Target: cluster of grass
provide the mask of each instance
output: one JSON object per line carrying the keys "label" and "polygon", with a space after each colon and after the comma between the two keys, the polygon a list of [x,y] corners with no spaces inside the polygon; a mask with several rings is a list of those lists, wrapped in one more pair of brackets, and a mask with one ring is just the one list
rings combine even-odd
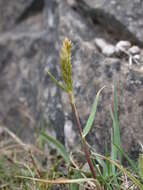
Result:
{"label": "cluster of grass", "polygon": [[[76,165],[76,160],[73,161],[73,158],[67,152],[62,144],[45,133],[43,132],[41,133],[41,137],[50,144],[54,144],[56,149],[63,158],[67,164],[67,166],[70,166],[72,170],[69,177],[71,179],[79,179],[82,184],[82,179],[90,180],[95,183],[95,187],[92,183],[87,183],[90,189],[113,190],[121,190],[130,189],[134,190],[138,189],[143,190],[143,155],[142,153],[139,155],[138,162],[131,160],[127,154],[123,150],[121,146],[120,139],[117,110],[116,87],[114,83],[114,103],[113,109],[114,110],[110,109],[111,118],[113,122],[113,125],[111,129],[111,145],[110,152],[106,147],[104,156],[96,153],[97,152],[90,147],[90,157],[94,166],[96,174],[96,179],[92,176],[92,172],[86,171],[81,167]],[[94,116],[96,112],[98,99],[100,90],[95,99],[92,110],[86,125],[83,131],[83,137],[85,137],[89,132],[91,128]],[[69,190],[79,190],[83,189],[82,185],[77,183],[69,186]],[[122,159],[127,162],[128,167],[124,168]],[[84,152],[82,155],[83,156]]]}
{"label": "cluster of grass", "polygon": [[[100,94],[104,87],[96,95],[90,115],[84,128],[82,129],[77,111],[73,94],[70,57],[72,43],[66,38],[63,44],[60,55],[61,71],[63,82],[58,82],[48,70],[48,74],[54,83],[68,94],[73,113],[77,124],[77,131],[81,145],[81,150],[70,152],[68,152],[62,144],[57,140],[50,136],[45,132],[40,132],[40,140],[43,144],[47,143],[53,147],[54,146],[57,151],[53,154],[49,154],[38,148],[26,145],[12,133],[6,129],[4,130],[18,143],[10,146],[10,148],[7,142],[0,146],[1,151],[0,160],[0,189],[5,190],[14,190],[18,189],[27,190],[53,190],[57,189],[66,190],[86,190],[91,189],[96,190],[124,190],[128,189],[137,190],[143,190],[143,153],[140,154],[138,158],[138,163],[131,160],[121,147],[119,127],[118,121],[117,106],[116,84],[114,82],[113,104],[113,108],[110,109],[110,113],[113,125],[110,134],[111,138],[110,145],[110,151],[106,146],[105,151],[105,155],[98,154],[92,147],[90,147],[86,140],[86,136],[90,131],[94,121]],[[127,167],[123,166],[123,159],[128,163]]]}

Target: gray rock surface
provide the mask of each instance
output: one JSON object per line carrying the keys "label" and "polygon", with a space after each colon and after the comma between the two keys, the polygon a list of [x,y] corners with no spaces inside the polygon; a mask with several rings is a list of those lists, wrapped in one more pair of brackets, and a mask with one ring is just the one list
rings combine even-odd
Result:
{"label": "gray rock surface", "polygon": [[125,1],[117,0],[79,0],[81,1],[77,1],[82,9],[89,15],[91,16],[93,20],[100,22],[104,27],[112,32],[113,32],[119,37],[123,39],[128,39],[128,40],[138,44],[143,45],[143,19],[142,21],[143,13],[143,1],[141,0],[123,0]]}
{"label": "gray rock surface", "polygon": [[[66,144],[70,149],[77,138],[76,127],[66,94],[58,89],[44,73],[45,68],[48,68],[55,77],[60,80],[59,59],[59,50],[63,39],[66,35],[71,39],[73,43],[72,60],[74,93],[76,98],[77,106],[80,116],[82,126],[84,126],[89,115],[94,98],[99,89],[105,85],[107,86],[102,93],[100,99],[98,109],[93,127],[91,132],[87,138],[90,144],[94,146],[97,150],[103,151],[106,143],[109,143],[110,137],[110,130],[112,123],[109,112],[109,108],[113,102],[113,81],[117,81],[118,105],[119,120],[121,135],[121,139],[125,150],[129,151],[135,157],[138,150],[138,140],[142,141],[143,133],[143,102],[142,98],[143,90],[143,74],[140,65],[133,64],[131,68],[129,66],[128,56],[116,57],[117,56],[108,57],[102,54],[96,45],[95,38],[101,38],[114,46],[118,41],[122,40],[121,36],[117,37],[116,34],[107,32],[102,24],[93,21],[93,17],[92,13],[97,11],[90,8],[89,0],[88,5],[82,0],[77,1],[55,0],[46,0],[42,7],[34,14],[28,13],[20,20],[18,24],[14,24],[12,29],[6,27],[6,32],[1,32],[0,39],[0,123],[8,127],[24,140],[28,141],[33,141],[34,131],[40,127],[45,127],[49,134],[55,135],[60,141]],[[113,19],[110,20],[112,29],[114,29],[114,25],[116,18],[113,14]],[[126,35],[127,28],[122,27],[122,33]],[[138,38],[136,43],[142,43],[142,40]],[[69,130],[72,135],[68,134],[68,124],[70,128]],[[6,25],[7,20],[3,21]],[[98,6],[101,6],[101,0]],[[128,2],[130,11],[130,4]],[[30,11],[32,11],[33,4]],[[27,6],[25,2],[24,6]],[[129,40],[126,36],[126,40]]]}
{"label": "gray rock surface", "polygon": [[10,29],[15,26],[20,18],[22,18],[26,12],[27,9],[31,7],[33,2],[35,1],[33,0],[27,0],[29,1],[21,0],[11,0],[13,1],[5,0],[0,0],[0,32],[3,31]]}

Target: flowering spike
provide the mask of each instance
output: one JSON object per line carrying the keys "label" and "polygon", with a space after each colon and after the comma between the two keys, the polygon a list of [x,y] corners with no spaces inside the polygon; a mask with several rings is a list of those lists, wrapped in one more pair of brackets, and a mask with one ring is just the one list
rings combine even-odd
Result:
{"label": "flowering spike", "polygon": [[67,91],[68,92],[72,92],[72,73],[71,58],[71,52],[72,44],[70,40],[66,37],[63,42],[61,49],[60,56],[60,61],[61,73],[63,81],[64,81],[65,87]]}

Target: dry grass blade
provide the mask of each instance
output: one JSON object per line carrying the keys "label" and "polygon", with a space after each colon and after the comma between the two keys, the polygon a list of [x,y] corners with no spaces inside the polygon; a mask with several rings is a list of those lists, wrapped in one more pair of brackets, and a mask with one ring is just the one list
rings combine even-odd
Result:
{"label": "dry grass blade", "polygon": [[2,190],[8,186],[10,185],[7,183],[6,184],[0,185],[0,189],[2,189]]}
{"label": "dry grass blade", "polygon": [[42,155],[46,154],[38,148],[30,144],[27,144],[25,143],[11,131],[6,127],[4,126],[0,126],[0,130],[7,133],[8,135],[12,137],[12,139],[15,139],[13,140],[26,151],[28,151],[28,152],[32,150],[34,152],[36,152],[41,155]]}
{"label": "dry grass blade", "polygon": [[[34,175],[32,171],[29,166],[25,163],[20,163],[22,162],[15,161],[15,165],[16,164],[23,166],[27,169],[28,169],[29,173],[31,174],[32,178],[33,179],[34,179]],[[33,182],[34,188],[36,184],[34,180],[33,181]]]}
{"label": "dry grass blade", "polygon": [[0,126],[0,129],[8,134],[19,144],[24,147],[25,147],[26,144],[21,141],[16,135],[7,128],[3,126]]}
{"label": "dry grass blade", "polygon": [[[80,171],[82,176],[83,176],[84,179],[86,179],[86,175],[85,177],[84,173],[82,173],[80,169],[76,163],[72,155],[72,151],[70,154],[70,160],[73,165],[76,169],[76,170]],[[89,181],[87,182],[90,187],[93,188],[91,187],[96,187],[95,183],[91,182],[93,181]]]}
{"label": "dry grass blade", "polygon": [[108,157],[103,156],[99,154],[95,153],[92,152],[92,153],[95,157],[98,156],[102,159],[107,160],[111,163],[113,164],[125,175],[140,189],[138,190],[142,190],[143,188],[143,186],[137,178],[125,168],[116,161],[111,159]]}
{"label": "dry grass blade", "polygon": [[72,179],[60,178],[55,180],[41,179],[28,177],[22,176],[14,176],[17,178],[25,179],[29,180],[33,180],[37,182],[47,183],[52,184],[69,184],[74,183],[81,184],[79,183],[90,182],[88,181],[92,182],[95,182],[95,179],[91,178],[87,178],[83,179],[85,178],[76,179]]}

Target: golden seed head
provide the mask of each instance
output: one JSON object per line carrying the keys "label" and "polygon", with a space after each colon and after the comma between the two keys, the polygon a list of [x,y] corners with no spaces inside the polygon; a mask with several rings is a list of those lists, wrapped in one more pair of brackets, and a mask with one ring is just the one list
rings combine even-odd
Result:
{"label": "golden seed head", "polygon": [[60,59],[61,73],[63,81],[64,81],[65,87],[68,92],[72,91],[72,73],[71,58],[71,54],[72,44],[70,40],[66,37],[63,42],[61,49],[60,55]]}

